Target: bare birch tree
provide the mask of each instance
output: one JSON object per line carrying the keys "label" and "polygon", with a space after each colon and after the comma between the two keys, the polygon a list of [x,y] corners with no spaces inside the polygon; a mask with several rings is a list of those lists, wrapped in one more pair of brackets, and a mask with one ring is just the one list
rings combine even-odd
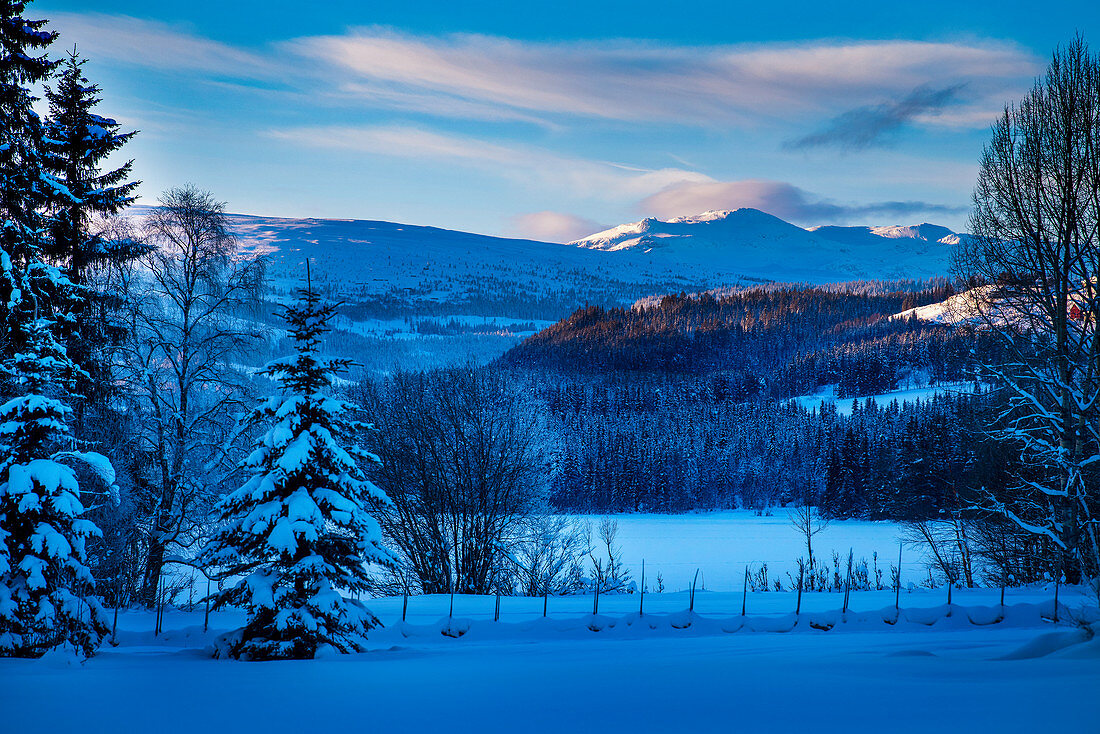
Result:
{"label": "bare birch tree", "polygon": [[143,226],[144,239],[153,246],[133,275],[141,281],[130,290],[136,294],[129,307],[131,338],[124,348],[120,367],[134,411],[141,416],[139,443],[150,467],[143,486],[136,488],[143,497],[144,530],[147,539],[141,597],[145,604],[153,604],[169,546],[194,544],[213,497],[207,466],[225,439],[241,397],[242,376],[232,367],[235,355],[252,342],[253,335],[237,310],[255,298],[263,279],[261,263],[236,257],[236,242],[229,229],[224,204],[191,185],[167,191]]}
{"label": "bare birch tree", "polygon": [[795,507],[788,515],[790,523],[803,537],[807,547],[808,566],[807,570],[812,578],[815,564],[813,550],[813,538],[825,530],[828,526],[828,519],[821,516],[812,505],[807,502]]}
{"label": "bare birch tree", "polygon": [[1025,466],[1008,496],[985,495],[984,506],[1051,544],[1055,558],[1053,571],[1074,582],[1098,572],[1097,477],[1100,437],[1100,292],[1100,62],[1080,36],[1055,52],[1046,73],[1019,104],[1006,106],[983,153],[971,220],[972,235],[958,251],[957,275],[976,286],[965,309],[1003,340],[1007,356],[1001,363],[985,365],[986,376],[1005,391],[1005,407],[995,427],[995,436],[1019,447]]}

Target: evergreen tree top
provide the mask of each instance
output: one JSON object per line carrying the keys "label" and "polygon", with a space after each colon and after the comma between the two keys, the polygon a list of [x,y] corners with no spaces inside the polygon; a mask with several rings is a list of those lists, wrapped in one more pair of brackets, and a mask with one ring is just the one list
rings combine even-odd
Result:
{"label": "evergreen tree top", "polygon": [[73,49],[63,61],[55,83],[45,88],[50,110],[44,144],[52,171],[65,181],[70,192],[79,200],[84,212],[115,214],[135,201],[134,192],[140,181],[126,181],[132,169],[132,159],[112,171],[100,171],[99,163],[127,143],[138,131],[119,133],[121,125],[116,120],[99,115],[93,111],[100,101],[99,86],[90,82],[84,74],[83,67],[86,61]]}
{"label": "evergreen tree top", "polygon": [[57,32],[42,30],[49,20],[32,20],[22,17],[28,3],[18,0],[0,0],[0,50],[4,56],[0,61],[0,82],[6,96],[12,86],[36,83],[46,78],[57,64],[45,55],[34,56],[28,51],[49,46],[57,37]]}
{"label": "evergreen tree top", "polygon": [[342,358],[325,358],[319,355],[323,334],[329,330],[329,324],[339,305],[323,303],[321,298],[311,285],[297,291],[298,302],[283,307],[281,315],[288,325],[288,332],[296,347],[295,355],[270,361],[261,373],[279,382],[286,394],[311,395],[332,386],[336,375],[354,365],[354,361]]}

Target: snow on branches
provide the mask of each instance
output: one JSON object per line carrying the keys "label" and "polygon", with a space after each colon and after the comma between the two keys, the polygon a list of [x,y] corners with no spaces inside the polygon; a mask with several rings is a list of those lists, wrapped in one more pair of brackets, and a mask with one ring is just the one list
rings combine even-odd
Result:
{"label": "snow on branches", "polygon": [[385,493],[367,479],[359,463],[377,461],[377,457],[344,441],[366,426],[353,418],[358,406],[327,394],[337,374],[350,366],[350,361],[319,356],[321,337],[336,309],[322,303],[312,288],[302,291],[300,301],[283,313],[296,348],[295,355],[269,363],[263,372],[281,385],[281,394],[265,400],[242,422],[242,429],[265,427],[255,448],[241,464],[251,478],[219,503],[222,525],[203,551],[204,563],[222,569],[224,576],[237,579],[233,586],[218,596],[216,605],[240,605],[249,611],[247,626],[221,640],[217,653],[245,659],[311,658],[328,646],[345,653],[363,649],[366,632],[378,622],[360,603],[344,597],[343,592],[359,592],[367,587],[367,564],[392,565],[393,557],[383,548],[381,528],[367,510],[372,504],[388,502]]}

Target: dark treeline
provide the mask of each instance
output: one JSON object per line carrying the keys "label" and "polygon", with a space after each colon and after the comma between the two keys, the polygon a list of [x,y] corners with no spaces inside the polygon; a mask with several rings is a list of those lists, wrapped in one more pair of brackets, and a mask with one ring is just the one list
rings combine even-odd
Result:
{"label": "dark treeline", "polygon": [[976,427],[988,411],[986,395],[948,394],[913,403],[854,401],[853,411],[838,411],[830,402],[810,411],[794,403],[770,401],[738,402],[715,390],[713,377],[623,374],[605,380],[571,376],[541,387],[552,424],[562,432],[552,478],[551,501],[561,510],[582,512],[633,511],[678,512],[699,508],[750,507],[766,513],[778,505],[813,503],[827,516],[875,519],[924,519],[955,508],[959,490],[974,481],[988,485],[1004,478],[978,476],[987,467],[978,458],[989,449]]}
{"label": "dark treeline", "polygon": [[963,379],[974,349],[980,359],[991,348],[988,340],[952,327],[910,319],[889,318],[901,311],[947,299],[953,292],[949,284],[916,292],[894,292],[875,295],[813,288],[754,289],[716,298],[713,294],[666,296],[655,305],[623,309],[585,308],[531,338],[505,356],[504,364],[579,373],[639,372],[721,375],[712,383],[720,396],[739,401],[767,398],[777,399],[812,393],[824,385],[835,385],[840,397],[864,395],[891,390],[905,377],[918,372],[937,382]]}

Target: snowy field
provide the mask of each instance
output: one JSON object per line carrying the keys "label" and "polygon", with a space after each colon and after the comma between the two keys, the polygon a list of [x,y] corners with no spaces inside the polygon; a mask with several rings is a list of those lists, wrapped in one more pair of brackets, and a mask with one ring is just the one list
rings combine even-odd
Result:
{"label": "snowy field", "polygon": [[[766,562],[770,576],[788,582],[786,573],[797,573],[796,559],[806,556],[804,537],[791,525],[788,508],[771,508],[772,516],[756,516],[754,512],[746,510],[677,514],[626,514],[609,516],[619,524],[618,542],[625,562],[636,582],[640,579],[641,563],[645,558],[647,583],[651,589],[657,573],[661,572],[667,590],[683,590],[690,586],[696,570],[700,570],[700,586],[713,590],[741,590],[746,565],[755,571]],[[830,565],[833,551],[846,558],[850,548],[857,562],[863,557],[872,565],[872,553],[879,553],[879,566],[888,582],[890,565],[897,563],[900,528],[896,523],[848,520],[833,522],[814,539],[814,555]],[[906,547],[903,551],[903,587],[910,581],[918,583],[927,576],[924,556],[915,550]],[[594,535],[602,516],[578,516],[592,524]]]}
{"label": "snowy field", "polygon": [[[742,589],[746,565],[755,573],[766,562],[770,579],[778,578],[787,586],[791,585],[787,575],[797,573],[796,559],[805,556],[804,538],[790,523],[788,508],[772,508],[770,516],[757,516],[750,510],[737,510],[675,514],[569,515],[577,523],[588,523],[592,531],[592,543],[598,543],[597,530],[604,517],[617,521],[619,529],[616,544],[621,550],[622,559],[635,582],[640,582],[643,558],[645,562],[647,588],[653,589],[659,572],[668,591],[682,591],[690,587],[697,568],[700,574],[698,588],[712,591],[736,591]],[[863,559],[872,567],[873,553],[877,552],[885,583],[890,584],[890,567],[897,564],[901,529],[896,523],[846,520],[831,522],[814,540],[814,556],[831,567],[834,550],[844,560],[851,549],[857,562]],[[903,551],[903,587],[922,584],[927,578],[927,560],[922,550],[906,546]],[[181,581],[193,583],[194,591],[180,596],[181,603],[205,595],[205,577],[188,567],[176,569]]]}
{"label": "snowy field", "polygon": [[603,597],[599,617],[591,614],[591,597],[550,599],[550,618],[542,619],[542,600],[504,598],[500,622],[492,622],[492,597],[457,598],[454,619],[447,619],[447,596],[412,598],[407,623],[400,622],[401,599],[372,600],[370,605],[387,626],[372,633],[370,652],[311,661],[248,663],[212,660],[206,647],[218,632],[242,623],[239,613],[215,613],[209,633],[202,633],[203,612],[168,612],[164,632],[154,639],[151,613],[122,613],[117,644],[82,665],[60,656],[36,661],[0,660],[0,703],[6,731],[28,734],[63,732],[299,732],[362,731],[445,732],[911,732],[979,730],[997,732],[1094,731],[1100,669],[1100,624],[1094,601],[1063,588],[1060,623],[1053,623],[1051,589],[1011,590],[1006,609],[999,608],[996,591],[958,592],[949,610],[938,591],[902,592],[901,614],[894,614],[892,592],[853,593],[850,612],[840,614],[841,594],[806,594],[801,617],[793,616],[793,593],[749,593],[747,617],[739,614],[741,594],[708,592],[696,599],[696,615],[688,615],[686,593],[647,594],[645,615],[637,615],[638,596]]}
{"label": "snowy field", "polygon": [[[116,641],[82,664],[60,653],[37,661],[0,659],[0,704],[6,731],[22,734],[229,731],[271,734],[338,731],[469,732],[814,732],[998,732],[1093,731],[1100,678],[1100,613],[1095,600],[1078,589],[1061,588],[1056,622],[1053,586],[1009,590],[1002,608],[998,590],[955,590],[948,608],[945,590],[903,586],[897,612],[893,591],[853,592],[845,614],[842,593],[805,593],[797,616],[795,592],[740,592],[746,562],[786,572],[803,547],[782,509],[769,518],[742,511],[686,515],[616,515],[624,558],[637,580],[645,556],[649,589],[658,569],[666,579],[665,593],[602,595],[595,616],[592,596],[549,597],[545,610],[541,598],[503,597],[497,622],[493,596],[457,596],[426,596],[411,597],[404,615],[401,597],[365,600],[384,625],[370,632],[368,652],[309,661],[249,663],[211,659],[212,640],[243,623],[242,612],[215,612],[205,633],[203,609],[166,611],[164,632],[154,637],[154,615],[144,611],[122,611]],[[857,557],[897,550],[899,528],[892,523],[836,522],[814,540],[822,558],[852,547]],[[904,576],[921,580],[924,562],[908,547]],[[689,610],[688,584],[697,567],[706,583]]]}

